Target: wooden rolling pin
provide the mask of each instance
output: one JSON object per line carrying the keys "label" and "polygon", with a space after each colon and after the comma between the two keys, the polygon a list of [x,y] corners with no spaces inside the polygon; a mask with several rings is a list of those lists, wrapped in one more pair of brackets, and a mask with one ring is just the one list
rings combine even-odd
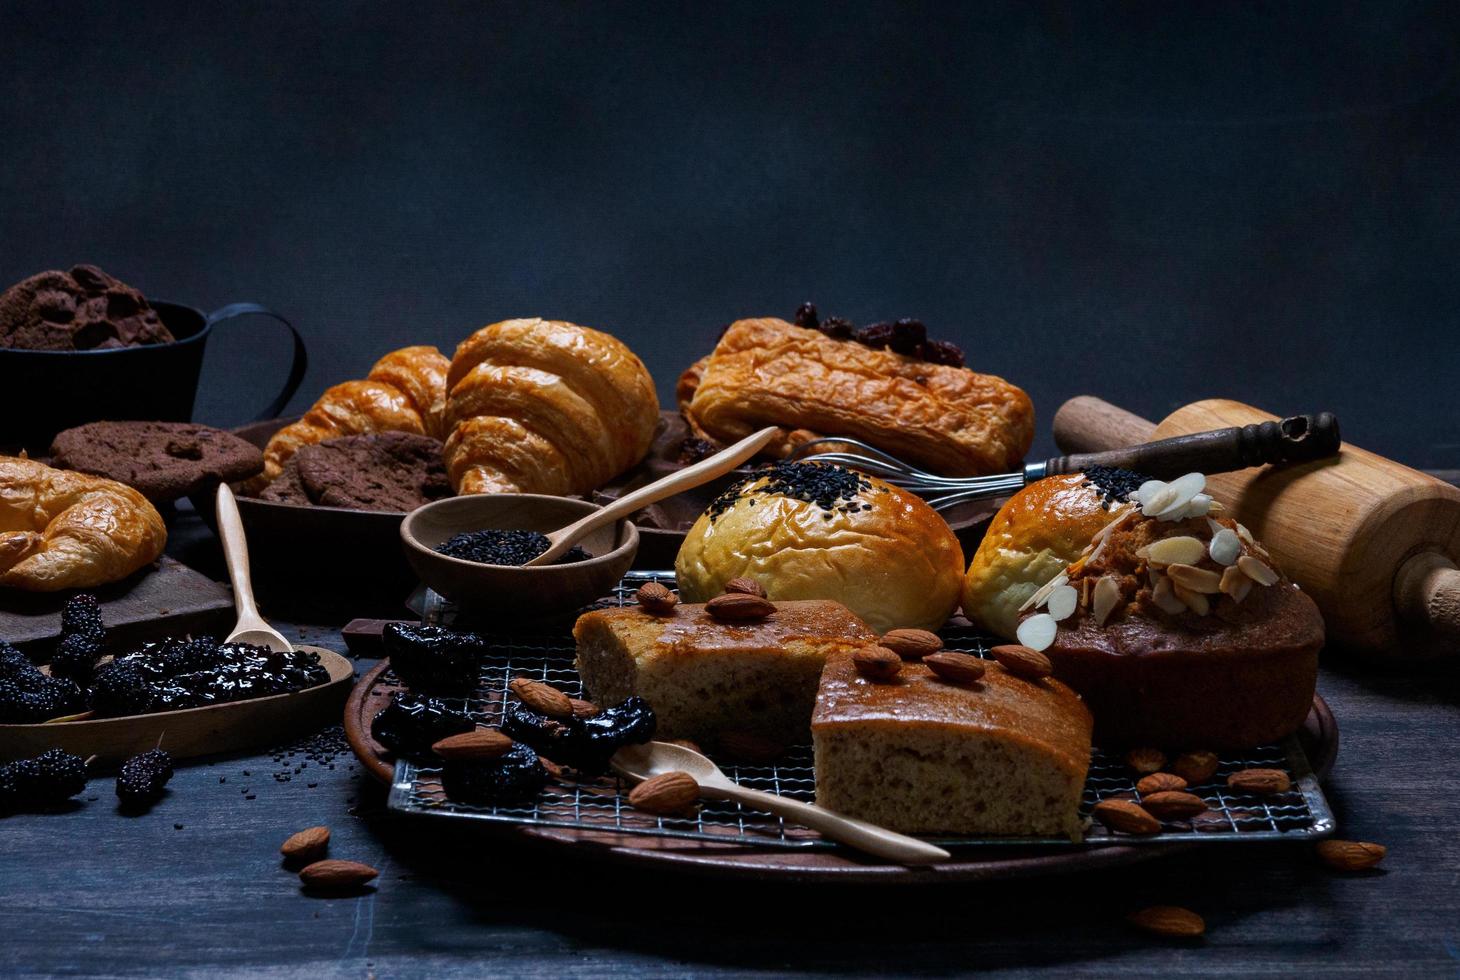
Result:
{"label": "wooden rolling pin", "polygon": [[[1207,489],[1242,521],[1318,604],[1326,620],[1330,642],[1367,653],[1418,659],[1456,654],[1460,642],[1460,490],[1433,477],[1345,443],[1338,456],[1317,461],[1210,475]],[[1054,417],[1054,438],[1064,452],[1091,452],[1199,431],[1275,420],[1274,416],[1236,401],[1213,399],[1186,405],[1157,425],[1094,397],[1080,396],[1065,403]]]}

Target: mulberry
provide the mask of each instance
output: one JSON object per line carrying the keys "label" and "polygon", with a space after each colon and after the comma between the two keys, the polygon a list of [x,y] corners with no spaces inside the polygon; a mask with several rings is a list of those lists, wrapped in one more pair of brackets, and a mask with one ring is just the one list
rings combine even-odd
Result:
{"label": "mulberry", "polygon": [[85,695],[81,688],[69,679],[50,678],[36,670],[34,677],[0,678],[0,723],[26,724],[43,722],[85,710]]}
{"label": "mulberry", "polygon": [[94,595],[82,594],[67,600],[61,615],[61,639],[51,660],[51,672],[53,676],[68,678],[83,686],[89,684],[98,661],[104,652],[105,633],[99,604]]}
{"label": "mulberry", "polygon": [[86,784],[85,762],[82,758],[59,749],[53,749],[36,758],[17,761],[0,767],[0,809],[13,809],[49,806],[62,803],[82,792]]}
{"label": "mulberry", "polygon": [[172,758],[165,750],[155,749],[136,756],[126,761],[121,768],[116,781],[116,793],[123,806],[131,808],[142,808],[149,805],[161,796],[174,771]]}

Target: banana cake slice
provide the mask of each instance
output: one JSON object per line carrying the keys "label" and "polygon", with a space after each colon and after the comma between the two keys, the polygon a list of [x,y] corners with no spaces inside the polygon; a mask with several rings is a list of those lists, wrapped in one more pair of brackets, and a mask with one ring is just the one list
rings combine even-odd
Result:
{"label": "banana cake slice", "polygon": [[1076,693],[1052,678],[1026,681],[991,663],[980,681],[964,684],[941,680],[923,663],[905,663],[893,682],[876,682],[858,674],[849,652],[830,656],[821,679],[812,726],[818,805],[904,833],[1010,836],[1080,836],[1079,806],[1091,753],[1092,716]]}
{"label": "banana cake slice", "polygon": [[637,694],[647,700],[656,712],[660,739],[686,738],[714,742],[722,732],[750,733],[784,744],[806,741],[822,668],[831,654],[856,650],[876,641],[876,634],[845,606],[831,600],[779,601],[772,615],[755,622],[723,622],[709,615],[704,604],[680,604],[664,615],[653,615],[636,606],[585,613],[574,626],[578,670],[591,697],[608,705]]}

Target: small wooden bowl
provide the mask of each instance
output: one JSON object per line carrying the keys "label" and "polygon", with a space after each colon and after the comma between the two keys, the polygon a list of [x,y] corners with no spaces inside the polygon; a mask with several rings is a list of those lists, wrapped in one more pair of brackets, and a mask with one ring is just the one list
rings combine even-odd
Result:
{"label": "small wooden bowl", "polygon": [[442,555],[433,549],[458,533],[487,529],[513,529],[552,532],[602,508],[598,505],[570,498],[531,494],[483,494],[442,499],[416,509],[401,522],[400,534],[407,560],[423,582],[436,592],[454,601],[473,619],[500,614],[516,620],[533,619],[577,609],[611,592],[632,565],[639,543],[638,529],[629,519],[591,533],[579,543],[592,557],[584,561],[536,567],[503,566],[474,562]]}

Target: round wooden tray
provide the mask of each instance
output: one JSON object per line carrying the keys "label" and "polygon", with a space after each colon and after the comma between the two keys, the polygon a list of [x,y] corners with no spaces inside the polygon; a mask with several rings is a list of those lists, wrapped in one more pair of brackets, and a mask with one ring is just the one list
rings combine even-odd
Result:
{"label": "round wooden tray", "polygon": [[[892,885],[932,882],[976,881],[1079,872],[1149,860],[1186,850],[1194,844],[1121,846],[1117,845],[1080,849],[1000,848],[995,855],[986,850],[939,865],[916,867],[889,864],[845,850],[791,850],[566,828],[483,823],[481,832],[528,844],[573,848],[576,854],[605,861],[644,865],[723,877]],[[395,767],[370,734],[370,719],[386,705],[394,688],[378,684],[389,663],[385,659],[358,680],[345,707],[344,728],[351,748],[371,775],[389,786]],[[1299,737],[1318,779],[1327,777],[1338,754],[1338,726],[1326,702],[1317,694]]]}

